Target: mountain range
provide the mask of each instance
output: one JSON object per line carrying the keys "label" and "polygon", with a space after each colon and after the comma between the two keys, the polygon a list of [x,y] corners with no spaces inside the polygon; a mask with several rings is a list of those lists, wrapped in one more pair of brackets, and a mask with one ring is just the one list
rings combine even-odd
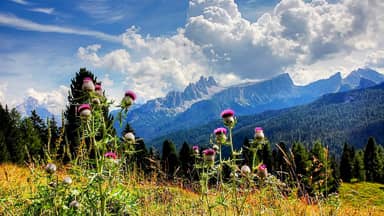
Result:
{"label": "mountain range", "polygon": [[[263,127],[265,134],[273,145],[282,141],[288,144],[299,141],[304,143],[308,146],[318,140],[329,147],[330,151],[340,154],[344,143],[348,143],[356,148],[363,148],[367,142],[369,136],[375,137],[378,143],[384,144],[384,83],[372,87],[336,93],[327,94],[309,104],[251,115],[245,116],[238,116],[238,123],[234,129],[233,135],[234,144],[236,149],[240,149],[244,141],[253,137],[254,127]],[[184,142],[195,145],[207,146],[209,143],[209,138],[215,128],[222,127],[222,120],[218,118],[216,120],[185,130],[179,130],[154,139],[149,144],[160,150],[162,143],[165,139],[170,139],[179,147]]]}
{"label": "mountain range", "polygon": [[256,82],[250,82],[227,87],[222,87],[211,77],[201,77],[199,81],[188,85],[183,92],[170,92],[165,97],[152,100],[137,108],[129,112],[126,120],[135,130],[137,134],[148,141],[179,130],[192,128],[196,126],[201,125],[218,118],[220,113],[223,109],[230,108],[236,111],[237,115],[241,116],[255,114],[270,110],[277,110],[309,103],[326,94],[347,91],[355,89],[366,88],[375,85],[384,81],[384,75],[381,74],[371,69],[357,69],[343,79],[339,72],[326,79],[319,80],[304,86],[295,85],[292,80],[289,74],[285,73],[268,80]]}

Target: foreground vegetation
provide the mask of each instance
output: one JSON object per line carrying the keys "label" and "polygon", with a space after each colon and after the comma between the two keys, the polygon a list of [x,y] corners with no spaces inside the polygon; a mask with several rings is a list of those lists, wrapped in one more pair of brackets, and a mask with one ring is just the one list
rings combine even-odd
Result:
{"label": "foreground vegetation", "polygon": [[[336,196],[332,196],[328,199],[324,200],[317,204],[309,205],[303,200],[298,199],[295,197],[282,197],[270,196],[272,192],[273,187],[267,187],[262,190],[256,190],[247,197],[244,207],[244,215],[384,215],[384,184],[370,183],[360,182],[362,183],[343,183],[340,188],[340,194]],[[139,215],[201,215],[208,214],[199,194],[190,190],[184,189],[179,185],[163,184],[155,180],[155,178],[151,181],[141,181],[139,175],[127,181],[125,189],[132,197],[135,203],[133,207],[134,212]],[[22,215],[32,200],[30,196],[30,190],[36,190],[36,186],[31,180],[33,177],[29,168],[10,164],[4,164],[0,166],[0,215]],[[236,211],[229,202],[227,210],[222,206],[215,208],[214,215],[222,215],[226,212],[227,215],[234,215]],[[59,167],[58,176],[61,179],[68,174],[65,167]],[[220,196],[213,193],[208,195],[210,202],[213,202]]]}

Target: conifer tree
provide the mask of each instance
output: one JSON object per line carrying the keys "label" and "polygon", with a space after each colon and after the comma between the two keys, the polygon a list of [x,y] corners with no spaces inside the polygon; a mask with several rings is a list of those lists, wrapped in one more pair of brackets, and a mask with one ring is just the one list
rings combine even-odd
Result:
{"label": "conifer tree", "polygon": [[375,180],[376,167],[377,159],[375,158],[377,154],[375,152],[377,151],[375,139],[372,137],[370,137],[365,148],[364,155],[364,165],[366,173],[366,181],[371,181],[371,182]]}
{"label": "conifer tree", "polygon": [[191,177],[191,173],[193,168],[193,163],[194,159],[192,151],[188,144],[185,142],[184,142],[180,150],[179,155],[180,163],[181,173],[184,177],[189,178]]}
{"label": "conifer tree", "polygon": [[302,175],[302,176],[306,176],[307,174],[307,168],[308,168],[310,163],[309,160],[309,155],[307,150],[303,144],[299,142],[298,143],[294,143],[292,146],[292,152],[294,156],[294,160],[296,168],[296,173]]}
{"label": "conifer tree", "polygon": [[177,169],[179,165],[179,161],[177,156],[175,144],[171,141],[169,140],[165,140],[163,143],[163,147],[162,158],[161,158],[163,170],[166,174],[167,173],[168,178],[170,178],[174,177],[175,172]]}
{"label": "conifer tree", "polygon": [[32,110],[31,115],[29,118],[30,119],[32,124],[39,136],[41,141],[43,144],[47,144],[48,142],[48,130],[47,126],[42,118],[37,114],[36,110]]}
{"label": "conifer tree", "polygon": [[346,182],[350,182],[353,176],[354,155],[354,151],[352,147],[350,147],[346,142],[344,145],[340,163],[340,171],[341,179]]}
{"label": "conifer tree", "polygon": [[9,125],[7,123],[9,117],[7,116],[8,114],[2,106],[0,103],[0,163],[10,161],[10,155],[9,151],[7,147],[6,139],[6,135],[5,135]]}
{"label": "conifer tree", "polygon": [[4,120],[7,122],[5,122],[8,126],[6,132],[5,130],[6,138],[6,142],[8,150],[10,154],[10,158],[12,162],[17,163],[21,163],[24,161],[25,157],[25,147],[21,141],[21,136],[20,127],[21,117],[19,113],[17,112],[15,108],[13,109],[9,112],[7,106],[6,107],[5,111],[7,118]]}
{"label": "conifer tree", "polygon": [[26,148],[30,157],[32,157],[28,159],[37,159],[37,160],[44,157],[44,149],[43,144],[41,139],[41,135],[38,130],[39,129],[35,128],[30,118],[26,118],[22,120],[21,125],[21,130],[22,142]]}
{"label": "conifer tree", "polygon": [[109,114],[109,110],[108,106],[104,106],[98,107],[97,101],[101,104],[106,104],[106,99],[103,91],[101,96],[93,92],[86,91],[82,90],[83,80],[87,77],[91,79],[94,84],[98,83],[97,79],[92,72],[89,71],[85,68],[81,68],[79,72],[76,73],[74,78],[71,80],[70,91],[68,97],[68,105],[66,110],[64,114],[66,122],[66,124],[64,125],[66,133],[66,139],[69,143],[69,148],[70,154],[74,156],[78,150],[82,134],[80,130],[81,122],[77,112],[77,108],[82,104],[90,104],[92,108],[97,107],[103,110],[104,120],[106,124],[106,128],[101,128],[97,135],[96,139],[102,138],[107,133],[112,135],[115,134],[112,124],[112,118]]}
{"label": "conifer tree", "polygon": [[355,155],[353,163],[353,178],[355,178],[359,181],[365,181],[365,176],[364,159],[364,152],[361,150],[359,150],[355,152]]}
{"label": "conifer tree", "polygon": [[338,182],[334,178],[334,172],[331,167],[331,158],[328,151],[328,148],[323,147],[320,141],[316,141],[313,147],[311,152],[312,156],[312,165],[310,168],[310,178],[311,180],[310,185],[312,189],[312,194],[321,194],[327,196],[329,193],[336,192],[338,188]]}

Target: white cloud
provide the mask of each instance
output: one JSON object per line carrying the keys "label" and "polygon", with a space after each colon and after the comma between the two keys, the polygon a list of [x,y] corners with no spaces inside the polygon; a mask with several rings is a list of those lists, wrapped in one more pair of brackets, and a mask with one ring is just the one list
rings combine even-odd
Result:
{"label": "white cloud", "polygon": [[24,5],[28,5],[30,3],[24,0],[9,0],[11,1],[18,4]]}
{"label": "white cloud", "polygon": [[97,53],[101,50],[101,45],[93,45],[86,47],[80,47],[78,51],[79,58],[96,67],[103,68],[122,73],[126,77],[123,83],[125,89],[132,89],[136,91],[141,101],[162,96],[169,91],[174,90],[181,90],[191,81],[197,80],[201,74],[206,73],[206,59],[199,46],[196,45],[183,36],[184,31],[179,31],[179,33],[171,37],[152,37],[148,36],[144,38],[139,34],[135,28],[129,28],[121,37],[126,48],[113,51],[101,56]]}
{"label": "white cloud", "polygon": [[384,68],[384,50],[378,50],[378,51],[370,53],[367,57],[365,61],[367,67]]}
{"label": "white cloud", "polygon": [[129,10],[128,5],[130,4],[114,4],[109,1],[103,0],[81,0],[83,1],[79,1],[78,8],[80,10],[91,17],[98,20],[99,21],[105,23],[112,23],[114,22],[122,19],[128,15],[129,15],[135,12],[133,10]]}
{"label": "white cloud", "polygon": [[344,74],[368,63],[373,64],[381,64],[380,53],[366,61],[365,57],[379,50],[384,50],[384,41],[380,39],[384,32],[384,15],[381,15],[384,10],[384,3],[377,0],[366,1],[352,0],[342,0],[335,3],[330,3],[325,0],[314,0],[308,3],[301,0],[282,0],[271,13],[265,13],[257,21],[252,22],[243,18],[234,0],[190,0],[188,15],[185,27],[178,30],[177,34],[170,36],[155,37],[141,35],[136,27],[132,27],[120,36],[124,47],[101,55],[101,45],[95,45],[79,48],[78,55],[82,60],[98,68],[105,68],[122,73],[125,77],[125,86],[133,89],[146,99],[162,96],[170,90],[181,90],[187,83],[197,80],[200,75],[213,75],[222,83],[229,84],[247,79],[265,79],[284,72],[290,72],[299,84],[327,77],[338,70]]}
{"label": "white cloud", "polygon": [[34,98],[37,99],[38,103],[48,109],[48,111],[56,115],[59,115],[65,110],[69,88],[65,86],[61,86],[57,89],[49,92],[46,92],[38,91],[33,88],[29,88],[27,91],[26,95]]}
{"label": "white cloud", "polygon": [[6,83],[0,83],[0,103],[3,107],[7,102],[6,101],[6,93],[8,84]]}
{"label": "white cloud", "polygon": [[53,14],[55,10],[54,8],[33,8],[28,10],[30,10],[30,11],[42,13],[47,14]]}
{"label": "white cloud", "polygon": [[0,25],[7,26],[19,29],[32,31],[47,32],[51,32],[67,34],[82,35],[90,36],[109,41],[115,42],[119,42],[120,40],[118,37],[100,32],[91,30],[79,29],[75,28],[50,25],[41,24],[24,19],[8,14],[0,13]]}

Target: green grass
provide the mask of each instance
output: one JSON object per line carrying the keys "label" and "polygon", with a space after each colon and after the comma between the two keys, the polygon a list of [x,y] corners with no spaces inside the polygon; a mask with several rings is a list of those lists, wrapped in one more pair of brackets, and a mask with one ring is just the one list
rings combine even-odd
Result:
{"label": "green grass", "polygon": [[343,183],[340,188],[340,197],[342,201],[342,205],[355,207],[356,208],[365,208],[370,207],[384,212],[384,184],[375,183],[363,182],[361,183]]}

